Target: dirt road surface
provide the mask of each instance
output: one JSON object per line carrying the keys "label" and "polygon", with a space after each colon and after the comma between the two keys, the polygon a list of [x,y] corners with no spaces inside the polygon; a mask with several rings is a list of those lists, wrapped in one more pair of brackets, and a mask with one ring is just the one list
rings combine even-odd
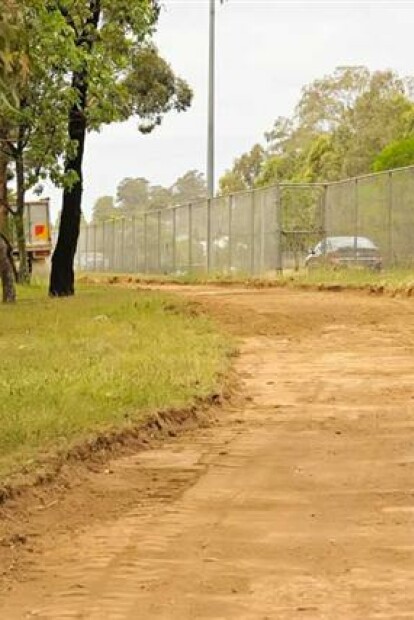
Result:
{"label": "dirt road surface", "polygon": [[[0,602],[1,619],[180,620],[317,620],[414,619],[414,302],[408,299],[386,299],[354,294],[214,289],[194,289],[184,293],[197,299],[231,332],[240,337],[241,356],[235,361],[246,398],[243,406],[229,406],[220,412],[219,423],[170,441],[156,449],[112,462],[109,476],[97,475],[92,496],[90,490],[77,489],[78,512],[106,496],[114,504],[119,493],[134,498],[119,511],[109,509],[63,534],[37,531],[30,567],[21,583],[14,583]],[[142,493],[135,493],[144,478],[149,482]],[[81,493],[89,493],[82,505]]]}

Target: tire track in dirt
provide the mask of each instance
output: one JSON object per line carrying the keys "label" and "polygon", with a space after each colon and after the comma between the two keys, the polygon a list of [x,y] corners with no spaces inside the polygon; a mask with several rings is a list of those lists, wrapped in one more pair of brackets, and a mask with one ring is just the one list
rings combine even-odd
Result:
{"label": "tire track in dirt", "polygon": [[168,481],[163,503],[149,493],[123,516],[102,521],[44,547],[42,556],[34,558],[29,582],[17,585],[0,603],[0,617],[9,620],[32,618],[54,620],[69,618],[98,620],[173,619],[322,619],[337,620],[414,618],[414,448],[412,439],[414,427],[414,306],[409,300],[371,299],[366,297],[284,291],[256,292],[195,289],[188,292],[243,341],[237,367],[249,398],[246,406],[223,409],[219,424],[166,444],[158,449],[116,461],[111,465],[112,475],[100,481],[100,493],[119,483],[126,470],[138,470]]}

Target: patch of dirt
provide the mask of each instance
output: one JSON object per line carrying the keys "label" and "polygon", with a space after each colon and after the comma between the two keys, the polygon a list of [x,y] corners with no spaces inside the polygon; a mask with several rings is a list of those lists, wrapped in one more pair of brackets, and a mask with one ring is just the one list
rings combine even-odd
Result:
{"label": "patch of dirt", "polygon": [[10,530],[6,548],[7,594],[0,598],[0,617],[15,620],[24,618],[110,620],[162,619],[291,620],[299,619],[372,620],[414,618],[414,493],[413,489],[414,457],[412,434],[414,427],[414,307],[409,299],[284,289],[248,290],[244,288],[190,287],[178,290],[211,315],[241,340],[241,355],[235,362],[244,397],[240,402],[227,402],[216,415],[217,423],[159,443],[153,449],[113,459],[104,467],[80,476],[79,484],[50,497],[49,504],[24,516],[10,506]]}
{"label": "patch of dirt", "polygon": [[96,492],[96,485],[107,486],[108,477],[114,474],[111,462],[157,448],[167,441],[209,426],[216,423],[218,411],[229,398],[236,386],[228,380],[223,387],[223,391],[187,409],[162,411],[150,416],[143,423],[110,432],[99,434],[75,445],[67,451],[45,457],[29,471],[19,471],[0,487],[0,592],[8,590],[14,581],[26,578],[31,565],[34,553],[41,553],[43,536],[54,539],[97,521],[116,517],[147,495],[157,497],[158,493],[166,497],[174,497],[174,492],[165,490],[167,481],[129,469],[124,472],[125,476],[124,484],[119,480],[110,493]]}

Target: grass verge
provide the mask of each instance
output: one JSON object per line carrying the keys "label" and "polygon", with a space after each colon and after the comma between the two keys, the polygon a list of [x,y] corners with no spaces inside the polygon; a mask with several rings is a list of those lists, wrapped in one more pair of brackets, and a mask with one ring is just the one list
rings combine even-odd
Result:
{"label": "grass verge", "polygon": [[144,422],[149,413],[165,408],[182,408],[208,396],[219,388],[220,376],[226,370],[232,345],[215,327],[209,319],[189,312],[185,303],[162,294],[100,287],[79,287],[77,297],[66,299],[48,299],[41,285],[19,290],[19,303],[14,307],[0,307],[0,477],[5,476],[53,451],[68,449],[74,443],[104,431]]}
{"label": "grass verge", "polygon": [[297,273],[292,272],[281,275],[275,273],[264,276],[253,277],[241,274],[227,275],[213,273],[209,275],[205,274],[198,275],[192,274],[173,276],[166,275],[88,274],[80,276],[80,281],[92,283],[129,284],[168,285],[166,284],[187,285],[246,286],[255,288],[278,287],[295,287],[317,289],[349,289],[362,290],[366,289],[372,292],[400,292],[414,295],[414,269],[395,269],[378,272],[373,272],[369,270],[349,269],[322,269],[308,272],[304,270]]}

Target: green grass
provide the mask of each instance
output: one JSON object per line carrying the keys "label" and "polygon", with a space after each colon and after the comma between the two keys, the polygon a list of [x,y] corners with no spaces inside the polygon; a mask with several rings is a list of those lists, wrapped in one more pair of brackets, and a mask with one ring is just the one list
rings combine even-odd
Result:
{"label": "green grass", "polygon": [[382,286],[387,289],[396,289],[414,286],[414,269],[399,269],[387,270],[376,272],[364,269],[321,269],[308,272],[302,272],[288,276],[284,276],[282,280],[285,284],[298,285],[341,285],[348,288],[360,288],[372,286]]}
{"label": "green grass", "polygon": [[349,288],[359,288],[371,286],[383,286],[386,290],[403,289],[409,287],[414,287],[414,268],[409,269],[394,269],[377,272],[360,269],[321,269],[309,271],[303,270],[299,272],[287,271],[283,275],[271,274],[253,277],[243,274],[226,275],[218,273],[206,274],[186,274],[177,276],[159,275],[91,274],[85,277],[97,282],[124,283],[130,280],[137,284],[147,284],[209,285],[238,285],[258,286],[262,285],[289,286],[302,286],[339,285]]}
{"label": "green grass", "polygon": [[20,290],[18,305],[0,307],[0,475],[8,473],[44,452],[67,447],[73,442],[100,431],[139,422],[156,409],[187,406],[196,399],[205,397],[217,388],[220,374],[226,370],[231,345],[207,318],[188,312],[184,303],[160,294],[102,287],[80,287],[76,297],[67,299],[48,299],[41,284]]}

